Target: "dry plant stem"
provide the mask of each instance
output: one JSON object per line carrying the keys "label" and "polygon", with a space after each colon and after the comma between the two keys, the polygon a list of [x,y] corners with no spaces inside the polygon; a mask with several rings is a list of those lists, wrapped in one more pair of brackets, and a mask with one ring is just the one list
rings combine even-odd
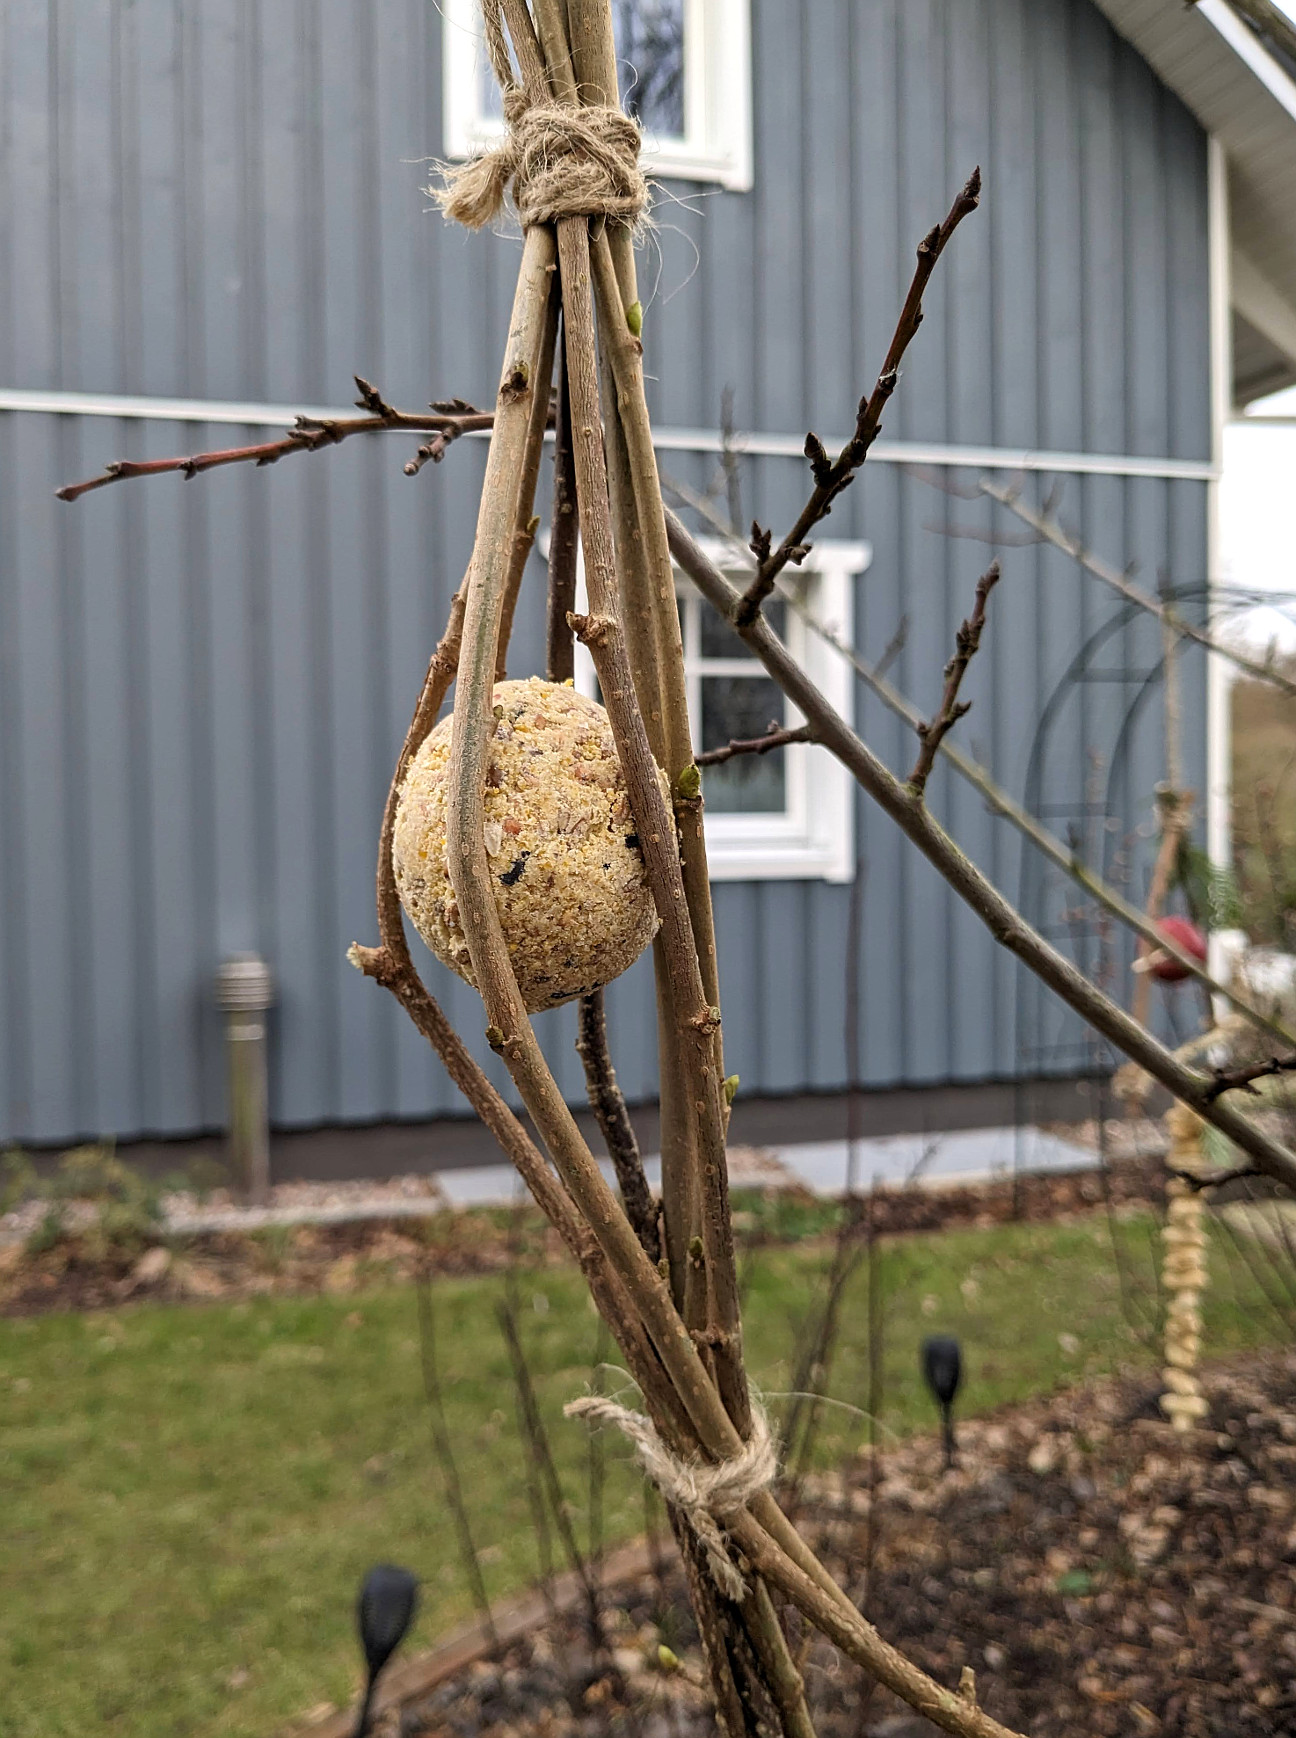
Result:
{"label": "dry plant stem", "polygon": [[[730,1458],[742,1444],[664,1287],[591,1154],[546,1064],[517,989],[496,909],[483,832],[483,793],[492,716],[494,660],[515,504],[515,481],[529,411],[524,392],[512,398],[513,359],[534,359],[548,290],[547,271],[554,245],[551,233],[536,228],[528,232],[470,575],[455,708],[455,724],[448,803],[447,865],[494,1044],[510,1069],[559,1173],[619,1281],[631,1295],[637,1313],[703,1446],[715,1458]],[[592,442],[601,463],[600,430],[586,424],[586,399],[576,390],[582,367],[575,342],[572,273],[564,271],[564,308],[567,315],[578,487]],[[640,755],[627,754],[624,741],[618,744],[634,800],[646,779],[662,805],[638,714]],[[600,535],[584,498],[579,501],[588,572],[603,560],[610,581],[605,507]],[[605,674],[605,694],[620,708],[622,722],[630,695],[628,676]],[[592,344],[585,363],[593,380]]]}
{"label": "dry plant stem", "polygon": [[[627,324],[627,310],[638,299],[630,231],[615,224],[595,243],[595,259],[615,258],[614,284],[597,297],[602,343],[600,360],[608,482],[626,649],[653,756],[674,781],[691,754],[672,572],[666,552],[665,579],[669,592],[669,624],[664,619],[643,529],[662,517],[654,461],[650,476],[632,467],[617,378],[617,362],[628,343],[640,349]],[[672,1292],[691,1332],[704,1329],[707,1309],[706,1275],[687,1254],[701,1227],[697,1121],[687,1083],[689,1065],[681,1046],[691,1042],[678,1019],[664,936],[653,945],[658,1033],[663,1225]],[[618,101],[615,47],[609,10],[601,4],[569,6],[573,65],[585,103]],[[720,1002],[703,843],[685,838],[685,889],[696,945],[703,953],[703,984],[708,1007]],[[576,86],[566,84],[564,65],[549,55],[552,83],[565,100],[576,99]],[[723,1079],[720,1030],[714,1036],[716,1079]],[[663,529],[652,545],[659,553],[665,549]],[[558,0],[542,1],[542,12],[552,12]],[[702,876],[702,903],[697,898],[697,869]],[[638,402],[647,421],[640,377]],[[689,832],[696,832],[688,817],[680,817]]]}
{"label": "dry plant stem", "polygon": [[[864,789],[895,822],[987,926],[998,941],[1018,957],[1068,1005],[1169,1090],[1242,1148],[1267,1175],[1296,1190],[1296,1159],[1282,1145],[1237,1112],[1208,1098],[1210,1080],[1191,1070],[1096,987],[1034,930],[975,866],[926,810],[919,794],[902,784],[838,715],[765,622],[760,618],[737,631],[815,730],[817,740],[839,757]],[[734,625],[741,596],[713,564],[674,515],[669,514],[672,545],[677,560],[721,614]]]}
{"label": "dry plant stem", "polygon": [[[688,1247],[701,1228],[698,1179],[696,1122],[684,1082],[685,1068],[664,941],[659,935],[653,948],[659,1067],[660,1148],[662,1161],[662,1219],[672,1292],[691,1332],[706,1326],[706,1275],[688,1260]],[[616,391],[607,342],[600,354],[600,379],[605,410],[604,429],[610,505],[625,646],[653,757],[664,767],[670,767],[660,673],[662,662],[623,426],[615,409]]]}
{"label": "dry plant stem", "polygon": [[703,1549],[682,1514],[668,1503],[667,1513],[684,1571],[691,1606],[696,1618],[718,1724],[728,1738],[744,1738],[746,1723],[743,1704],[735,1679],[726,1638],[728,1626],[718,1595],[710,1580]]}
{"label": "dry plant stem", "polygon": [[577,1050],[583,1064],[589,1100],[605,1142],[615,1172],[626,1213],[649,1259],[656,1263],[661,1255],[657,1208],[649,1188],[638,1143],[616,1075],[609,1050],[603,990],[579,998]]}
{"label": "dry plant stem", "polygon": [[[610,246],[604,235],[589,249],[605,347],[610,356],[633,485],[657,644],[657,668],[668,758],[667,771],[676,794],[675,817],[682,836],[680,857],[689,937],[676,948],[667,935],[665,947],[671,967],[676,1008],[684,1011],[695,994],[707,1009],[719,1007],[718,970],[700,796],[679,781],[693,759],[674,578],[643,383],[641,347],[625,321]],[[740,1347],[740,1310],[728,1196],[724,1109],[721,1094],[723,1061],[718,1020],[712,1027],[705,1077],[706,1111],[696,1121],[698,1183],[709,1308],[708,1334],[720,1336],[716,1369],[725,1394],[747,1394],[738,1355],[727,1372],[725,1344]],[[696,1098],[692,1055],[683,1053],[681,1060],[689,1095]],[[698,983],[688,983],[680,968],[686,944]],[[691,1051],[693,1040],[684,1020],[677,1020],[678,1042]],[[746,1399],[734,1419],[746,1434]]]}
{"label": "dry plant stem", "polygon": [[[673,782],[692,758],[677,609],[658,478],[643,390],[639,343],[634,340],[631,380],[625,380],[627,310],[638,301],[631,236],[618,226],[596,242],[596,260],[615,260],[616,297],[603,274],[604,293],[600,296],[604,341],[617,387],[608,422],[621,426],[625,439],[608,442],[619,466],[623,445],[633,478],[634,512],[621,508],[635,557],[623,582],[629,592],[627,616],[644,600],[654,619],[639,643],[652,650],[654,683],[636,671],[647,710],[662,709],[664,732],[674,724],[676,739],[666,736],[666,765]],[[667,1130],[673,1123],[686,1150],[677,1152],[685,1184],[697,1189],[697,1155],[686,1148],[698,1140],[698,1119],[689,1115],[690,1057],[672,988],[665,936],[655,946],[662,1069],[663,1200],[666,1205]],[[575,70],[586,101],[617,101],[616,67],[610,8],[601,0],[567,0]],[[707,1007],[718,1006],[718,974],[700,803],[678,818],[684,835],[686,896],[693,930],[691,964],[699,961]],[[800,1682],[766,1591],[759,1587],[752,1598],[755,1646],[773,1690],[784,1731],[791,1738],[814,1738]],[[725,1248],[717,1252],[713,1234],[709,1253],[727,1259],[737,1328],[736,1275],[729,1222],[722,1119],[719,1176]],[[733,1679],[716,1660],[713,1678],[722,1710],[733,1724]],[[693,1593],[700,1623],[715,1613],[715,1595],[704,1575]],[[740,1366],[728,1378],[740,1391],[740,1411],[727,1404],[745,1436],[748,1422],[746,1384]],[[723,1074],[721,1034],[717,1026],[711,1049],[716,1096]],[[685,1202],[691,1224],[697,1212],[686,1189],[674,1199]],[[726,1309],[727,1290],[708,1301]],[[537,0],[542,11],[559,0]]]}
{"label": "dry plant stem", "polygon": [[313,452],[342,442],[350,437],[394,430],[435,433],[438,442],[429,456],[438,461],[452,441],[468,432],[489,430],[494,416],[466,405],[450,411],[425,413],[400,412],[390,407],[370,384],[357,376],[358,403],[368,414],[355,418],[320,420],[301,415],[287,435],[277,441],[148,461],[118,461],[108,465],[100,476],[56,490],[56,498],[72,503],[86,494],[120,481],[176,472],[189,479],[214,468],[243,463],[267,466],[295,453]]}
{"label": "dry plant stem", "polygon": [[559,296],[556,272],[552,278],[549,302],[532,391],[531,412],[519,491],[515,525],[503,606],[496,663],[496,680],[505,680],[507,655],[518,595],[539,522],[533,513],[546,429],[550,422],[550,392],[559,314]]}
{"label": "dry plant stem", "polygon": [[941,1730],[966,1738],[1017,1738],[1014,1733],[929,1677],[886,1641],[848,1604],[833,1598],[776,1546],[754,1519],[745,1514],[735,1518],[729,1530],[753,1567],[841,1650]]}
{"label": "dry plant stem", "polygon": [[[1152,945],[1171,955],[1187,972],[1254,1024],[1295,1048],[1296,1037],[1253,1004],[1210,976],[1200,962],[1158,932],[1147,916],[1083,864],[1067,846],[1040,823],[952,741],[943,740],[939,750],[962,777],[982,794],[990,811],[1010,823],[1042,853],[1106,909]],[[894,640],[877,666],[870,666],[847,641],[817,620],[810,612],[790,599],[809,628],[844,658],[884,705],[917,731],[923,720],[920,711],[886,680],[882,672],[898,641]],[[714,513],[704,499],[677,482],[670,483],[671,492],[713,525],[721,535],[732,537],[732,531]]]}
{"label": "dry plant stem", "polygon": [[1276,686],[1289,696],[1296,696],[1296,682],[1268,664],[1257,662],[1214,637],[1209,631],[1199,628],[1131,582],[1127,576],[1087,550],[1077,537],[1066,531],[1055,518],[1032,509],[1021,501],[1020,492],[982,477],[978,485],[981,492],[1010,511],[1040,537],[1076,561],[1084,569],[1127,600],[1170,627],[1176,635],[1184,637],[1223,658],[1254,679]]}
{"label": "dry plant stem", "polygon": [[908,783],[919,793],[923,793],[941,743],[957,721],[970,710],[971,702],[960,702],[958,696],[968,665],[977,652],[985,624],[988,595],[1000,578],[1000,566],[996,561],[977,582],[973,615],[962,623],[956,638],[956,651],[944,670],[945,686],[940,711],[931,722],[920,723],[917,727],[921,748]]}
{"label": "dry plant stem", "polygon": [[590,250],[586,225],[580,219],[564,219],[557,225],[565,311],[568,319],[568,353],[578,492],[590,613],[576,628],[594,659],[623,769],[649,881],[662,923],[662,943],[669,965],[688,1093],[696,1116],[703,1183],[703,1233],[711,1312],[705,1333],[726,1408],[744,1439],[750,1427],[750,1403],[742,1367],[739,1303],[728,1214],[723,1101],[711,1040],[719,1012],[706,1002],[674,835],[674,818],[663,801],[617,618],[617,594],[597,390],[597,370],[590,291]]}
{"label": "dry plant stem", "polygon": [[787,564],[803,559],[810,530],[830,511],[833,501],[852,481],[880,430],[882,415],[896,385],[900,363],[923,318],[922,297],[937,262],[958,224],[978,206],[980,190],[980,172],[977,168],[958,195],[944,221],[930,231],[919,245],[914,274],[881,372],[871,394],[859,404],[855,433],[833,463],[816,436],[807,435],[806,454],[811,463],[815,487],[795,524],[776,549],[761,556],[756,575],[744,593],[737,618],[740,626],[750,624]]}

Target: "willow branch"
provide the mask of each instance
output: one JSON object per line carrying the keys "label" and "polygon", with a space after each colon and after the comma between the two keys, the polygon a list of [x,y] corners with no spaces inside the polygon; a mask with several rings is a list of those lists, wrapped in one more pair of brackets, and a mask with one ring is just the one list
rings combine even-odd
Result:
{"label": "willow branch", "polygon": [[[987,771],[950,741],[944,740],[939,751],[963,778],[981,793],[991,813],[1005,820],[1090,896],[1135,933],[1176,960],[1183,970],[1224,1000],[1251,1023],[1289,1046],[1296,1047],[1296,1037],[1260,1008],[1211,976],[1201,962],[1159,931],[1150,919],[1085,865],[1072,850],[996,782]],[[903,642],[904,622],[877,665],[868,664],[850,643],[819,620],[792,595],[787,600],[810,629],[846,661],[884,705],[916,731],[923,720],[919,710],[884,678],[882,671]],[[695,510],[741,550],[739,542],[701,496],[673,479],[669,489],[686,505]]]}
{"label": "willow branch", "polygon": [[1296,1158],[1276,1140],[1235,1111],[1209,1097],[1210,1080],[1187,1067],[1081,973],[1022,917],[930,815],[919,793],[899,781],[833,709],[762,617],[740,628],[736,621],[741,595],[707,557],[675,515],[668,514],[672,548],[681,566],[757,655],[777,684],[810,722],[819,741],[838,757],[870,797],[888,814],[988,928],[999,943],[1013,953],[1080,1016],[1187,1105],[1236,1143],[1269,1176],[1296,1191]]}
{"label": "willow branch", "polygon": [[1033,530],[1038,537],[1060,550],[1108,587],[1182,637],[1188,639],[1229,662],[1253,679],[1271,684],[1291,696],[1296,696],[1296,682],[1271,664],[1257,662],[1181,616],[1175,609],[1134,585],[1126,575],[1088,550],[1078,537],[1067,531],[1052,515],[1034,510],[1021,501],[1020,492],[982,477],[978,484],[979,491],[1000,504]]}
{"label": "willow branch", "polygon": [[716,955],[698,776],[693,764],[673,570],[643,385],[641,347],[626,322],[609,244],[604,236],[592,246],[592,265],[600,303],[602,334],[611,358],[645,552],[655,629],[670,774],[675,799],[673,820],[683,835],[682,854],[670,839],[661,867],[680,880],[683,903],[672,885],[659,881],[655,888],[663,921],[663,948],[669,964],[686,1090],[684,1102],[701,1109],[695,1116],[702,1240],[708,1292],[707,1338],[713,1350],[720,1387],[742,1434],[746,1435],[751,1416],[741,1355],[741,1317],[728,1194]]}
{"label": "willow branch", "polygon": [[923,318],[922,298],[933,270],[956,228],[979,204],[980,172],[978,167],[960,192],[943,222],[932,229],[919,244],[914,274],[879,377],[871,393],[859,402],[855,432],[835,461],[831,461],[818,436],[807,434],[805,449],[814,480],[814,489],[794,525],[775,550],[770,551],[768,535],[754,528],[753,548],[758,551],[757,572],[741,599],[738,625],[749,625],[789,562],[799,563],[808,551],[807,535],[829,512],[834,501],[850,485],[880,430],[883,413],[898,381],[900,364]]}
{"label": "willow branch", "polygon": [[411,475],[428,459],[438,463],[452,442],[468,433],[490,430],[494,415],[480,411],[460,400],[437,402],[429,413],[397,411],[362,377],[354,377],[360,395],[356,402],[367,414],[359,418],[317,419],[300,414],[286,435],[275,441],[184,456],[142,461],[124,460],[110,463],[99,476],[57,489],[56,498],[72,503],[84,495],[120,481],[178,472],[188,480],[209,470],[233,464],[270,465],[293,453],[314,452],[341,443],[352,436],[394,431],[432,432],[434,437],[405,469]]}
{"label": "willow branch", "polygon": [[775,1544],[753,1517],[744,1513],[729,1524],[731,1533],[754,1568],[839,1649],[936,1726],[960,1738],[1015,1738],[1014,1734],[963,1697],[937,1683],[887,1641],[853,1607],[834,1598]]}
{"label": "willow branch", "polygon": [[917,727],[921,745],[917,761],[909,779],[910,785],[921,794],[924,790],[938,751],[945,737],[957,721],[971,709],[971,702],[960,702],[958,696],[968,665],[978,650],[985,623],[987,598],[1000,577],[999,563],[995,562],[977,582],[973,615],[962,622],[956,637],[956,651],[944,670],[945,686],[940,711],[932,721],[920,723]]}

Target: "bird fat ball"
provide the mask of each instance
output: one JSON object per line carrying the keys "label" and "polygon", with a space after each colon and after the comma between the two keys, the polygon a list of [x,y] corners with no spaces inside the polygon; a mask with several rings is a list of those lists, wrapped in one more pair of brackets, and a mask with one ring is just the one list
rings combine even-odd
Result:
{"label": "bird fat ball", "polygon": [[[486,785],[484,837],[494,897],[514,973],[528,1011],[536,1012],[593,992],[624,972],[649,943],[659,926],[607,712],[570,686],[534,678],[496,683]],[[453,718],[448,716],[431,732],[414,757],[401,790],[393,838],[393,867],[403,907],[432,952],[468,983],[476,983],[446,862],[446,830]],[[661,790],[669,803],[669,784],[659,768]]]}

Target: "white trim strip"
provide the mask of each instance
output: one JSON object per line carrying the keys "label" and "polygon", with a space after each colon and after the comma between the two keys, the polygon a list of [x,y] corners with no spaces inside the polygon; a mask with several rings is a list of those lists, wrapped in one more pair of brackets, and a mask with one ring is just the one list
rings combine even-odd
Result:
{"label": "white trim strip", "polygon": [[[941,466],[959,468],[1138,477],[1211,482],[1219,475],[1210,461],[878,440],[870,450],[870,462]],[[288,407],[268,404],[0,388],[0,411],[288,428],[300,413],[321,421],[355,416],[355,407]],[[660,451],[719,453],[726,449],[722,432],[714,429],[660,427],[654,430],[654,443]],[[733,450],[753,456],[803,457],[804,435],[735,432],[730,443]],[[831,451],[839,450],[848,437],[838,436],[825,442]]]}
{"label": "white trim strip", "polygon": [[[1166,478],[1210,482],[1218,475],[1209,461],[911,442],[878,440],[870,449],[868,461],[984,469]],[[735,432],[729,444],[734,451],[755,456],[804,457],[804,436]],[[724,440],[719,430],[660,428],[654,430],[654,444],[660,449],[718,453],[724,451]],[[837,436],[824,440],[829,452],[839,451],[849,437]]]}
{"label": "white trim strip", "polygon": [[1248,68],[1292,118],[1296,120],[1296,84],[1283,67],[1268,51],[1261,40],[1243,20],[1235,15],[1225,0],[1199,0],[1196,9],[1199,15],[1208,21]]}

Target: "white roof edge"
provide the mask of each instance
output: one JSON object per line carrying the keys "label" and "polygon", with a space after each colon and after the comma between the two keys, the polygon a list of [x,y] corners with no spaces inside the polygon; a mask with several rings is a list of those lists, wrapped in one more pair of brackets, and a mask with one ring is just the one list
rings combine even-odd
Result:
{"label": "white roof edge", "polygon": [[1198,15],[1206,19],[1285,110],[1296,122],[1296,82],[1274,58],[1255,34],[1224,0],[1197,0],[1196,9]]}
{"label": "white roof edge", "polygon": [[1296,359],[1291,336],[1296,329],[1296,84],[1296,80],[1226,0],[1201,0],[1186,6],[1182,0],[1093,0],[1100,11],[1224,149],[1229,164],[1231,251],[1243,268],[1235,274],[1233,309],[1290,363],[1292,378],[1296,378]]}

